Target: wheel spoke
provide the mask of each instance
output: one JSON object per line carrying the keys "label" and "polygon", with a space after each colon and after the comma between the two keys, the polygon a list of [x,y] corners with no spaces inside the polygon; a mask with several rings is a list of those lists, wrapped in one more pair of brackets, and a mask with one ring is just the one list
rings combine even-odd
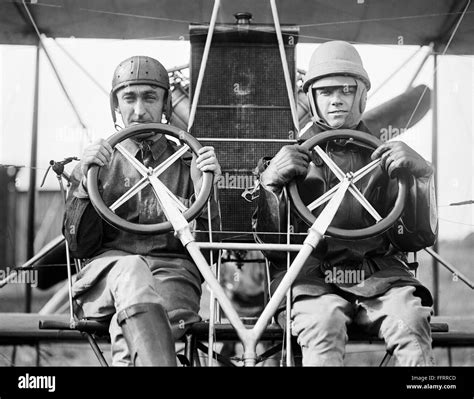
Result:
{"label": "wheel spoke", "polygon": [[[154,176],[149,176],[149,180],[155,189],[155,191],[158,187],[168,195],[173,201],[181,212],[185,212],[188,208],[171,192],[165,184],[158,179],[158,177]],[[157,186],[153,183],[158,182]]]}
{"label": "wheel spoke", "polygon": [[[136,167],[143,177],[129,190],[125,193],[110,206],[110,210],[114,211],[135,195],[141,190],[149,184],[147,169],[121,145],[117,143],[116,147],[120,153]],[[155,168],[152,173],[153,177],[157,177],[163,173],[166,169],[180,157],[189,150],[189,146],[184,145],[171,156]],[[183,212],[188,209],[185,205],[181,203],[167,187],[163,185],[168,194],[173,197],[179,208]]]}
{"label": "wheel spoke", "polygon": [[382,218],[379,214],[368,201],[353,183],[351,183],[348,190],[371,215],[376,221],[377,222],[379,222]]}
{"label": "wheel spoke", "polygon": [[152,174],[153,176],[157,176],[161,174],[179,158],[186,153],[189,149],[188,145],[184,145],[172,155],[155,168],[154,169]]}
{"label": "wheel spoke", "polygon": [[342,171],[330,157],[318,146],[317,145],[314,149],[321,158],[327,165],[339,180],[341,181],[344,179],[345,175]]}
{"label": "wheel spoke", "polygon": [[341,183],[341,186],[337,189],[335,194],[321,213],[314,223],[312,227],[316,229],[321,235],[325,234],[335,215],[339,207],[350,184],[350,181],[345,177]]}
{"label": "wheel spoke", "polygon": [[[341,183],[339,183],[333,187],[325,193],[312,202],[307,206],[310,211],[312,211],[320,206],[326,202],[334,195],[335,191],[339,188]],[[380,162],[380,159],[376,159],[354,173],[354,177],[352,182],[355,183],[364,177],[378,166]]]}
{"label": "wheel spoke", "polygon": [[353,181],[354,183],[358,181],[366,175],[373,170],[380,164],[381,160],[380,158],[379,158],[375,160],[366,165],[354,173],[354,177]]}
{"label": "wheel spoke", "polygon": [[114,147],[138,170],[138,172],[143,176],[147,176],[148,174],[147,168],[140,162],[129,152],[120,144],[118,144]]}
{"label": "wheel spoke", "polygon": [[140,179],[134,186],[125,193],[118,199],[109,207],[112,211],[114,211],[131,198],[149,184],[149,182],[146,176]]}
{"label": "wheel spoke", "polygon": [[315,200],[308,205],[307,204],[307,208],[311,211],[312,211],[331,199],[334,194],[340,186],[342,182],[340,182]]}
{"label": "wheel spoke", "polygon": [[177,199],[159,179],[151,176],[150,175],[149,180],[155,192],[155,194],[167,218],[172,224],[175,231],[177,231],[188,224],[186,220],[183,216],[177,209],[180,206],[176,207],[172,202],[179,204],[186,209],[182,203]]}

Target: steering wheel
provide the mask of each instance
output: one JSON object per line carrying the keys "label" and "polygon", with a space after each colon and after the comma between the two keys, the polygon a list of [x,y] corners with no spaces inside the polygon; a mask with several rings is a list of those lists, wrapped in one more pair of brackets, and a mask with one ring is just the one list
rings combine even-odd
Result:
{"label": "steering wheel", "polygon": [[308,225],[312,225],[316,219],[312,211],[329,200],[339,187],[344,178],[348,178],[351,182],[348,190],[374,218],[376,223],[370,226],[359,229],[344,229],[329,226],[326,233],[331,236],[344,239],[359,239],[371,237],[382,233],[394,225],[401,215],[403,211],[408,188],[408,177],[405,173],[397,175],[398,185],[398,194],[393,207],[387,216],[382,218],[367,200],[354,184],[356,182],[380,165],[380,159],[373,161],[359,170],[355,172],[344,173],[324,151],[319,145],[326,142],[339,139],[346,139],[350,142],[359,143],[374,149],[374,150],[382,144],[380,140],[367,133],[348,129],[339,129],[318,134],[304,142],[301,146],[310,151],[315,150],[316,152],[341,182],[332,188],[308,205],[304,204],[299,193],[296,178],[291,182],[288,187],[290,198],[298,214]]}
{"label": "steering wheel", "polygon": [[[169,166],[190,149],[195,155],[202,146],[196,139],[187,132],[170,125],[158,123],[148,123],[131,126],[116,133],[107,139],[112,148],[119,151],[138,171],[143,176],[140,180],[109,207],[105,203],[99,191],[98,185],[99,165],[93,165],[89,168],[87,176],[87,185],[89,196],[94,207],[98,213],[106,222],[119,229],[132,233],[149,235],[166,233],[173,230],[170,221],[152,224],[142,224],[130,222],[116,215],[114,211],[149,184],[154,179],[154,183],[158,184],[163,191],[167,193],[177,207],[182,211],[188,223],[198,216],[204,207],[211,193],[213,182],[213,172],[204,172],[202,186],[195,202],[188,209],[179,200],[158,178]],[[170,157],[152,170],[146,167],[119,143],[145,132],[154,132],[169,135],[178,139],[184,144]]]}

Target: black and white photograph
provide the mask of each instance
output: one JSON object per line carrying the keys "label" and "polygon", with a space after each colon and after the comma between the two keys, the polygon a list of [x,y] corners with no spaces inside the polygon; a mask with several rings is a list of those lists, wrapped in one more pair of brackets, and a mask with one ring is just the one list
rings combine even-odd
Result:
{"label": "black and white photograph", "polygon": [[375,389],[412,396],[474,397],[474,6],[471,0],[97,0],[2,0],[0,7],[0,367],[0,398],[61,395],[81,380],[139,378],[130,367],[157,367],[176,378],[187,367],[186,378],[221,378],[220,369],[244,368],[251,379],[267,370],[282,372],[273,382],[296,379],[291,370],[300,370],[317,384],[325,382],[348,392],[365,394],[368,388],[348,382],[363,380]]}

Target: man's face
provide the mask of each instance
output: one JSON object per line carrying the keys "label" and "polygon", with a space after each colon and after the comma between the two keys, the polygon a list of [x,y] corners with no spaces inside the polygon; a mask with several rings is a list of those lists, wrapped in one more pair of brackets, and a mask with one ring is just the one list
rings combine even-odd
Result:
{"label": "man's face", "polygon": [[125,127],[143,123],[160,123],[162,118],[163,109],[165,97],[165,89],[146,84],[135,85],[127,86],[118,90],[116,94],[118,101],[118,111],[121,115]]}
{"label": "man's face", "polygon": [[356,86],[350,85],[343,85],[339,86],[333,86],[323,87],[315,89],[316,104],[318,108],[320,116],[324,118],[328,125],[332,127],[338,127],[344,125],[346,119],[349,115],[354,101],[356,90]]}

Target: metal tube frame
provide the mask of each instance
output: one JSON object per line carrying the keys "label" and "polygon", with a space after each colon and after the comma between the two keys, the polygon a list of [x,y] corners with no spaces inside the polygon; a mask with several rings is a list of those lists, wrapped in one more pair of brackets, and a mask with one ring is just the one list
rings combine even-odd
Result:
{"label": "metal tube frame", "polygon": [[301,249],[270,300],[264,309],[253,328],[246,328],[223,289],[211,270],[192,234],[190,226],[173,201],[162,188],[162,183],[156,178],[149,179],[160,204],[167,218],[171,223],[177,236],[185,247],[221,306],[229,321],[235,329],[244,347],[244,353],[243,358],[245,366],[255,366],[257,358],[256,347],[260,337],[299,273],[307,259],[316,247],[332,220],[350,184],[350,180],[345,177],[340,187],[311,227]]}
{"label": "metal tube frame", "polygon": [[[292,296],[292,287],[290,286],[286,294],[286,315],[285,320],[286,330],[285,328],[286,336],[285,334],[286,348],[285,354],[286,362],[286,366],[289,367],[291,366],[292,357],[291,336],[291,318]],[[291,203],[288,197],[288,192],[285,186],[284,193],[286,198],[287,208],[287,245],[291,245]],[[287,273],[291,265],[291,255],[290,251],[287,251]]]}

